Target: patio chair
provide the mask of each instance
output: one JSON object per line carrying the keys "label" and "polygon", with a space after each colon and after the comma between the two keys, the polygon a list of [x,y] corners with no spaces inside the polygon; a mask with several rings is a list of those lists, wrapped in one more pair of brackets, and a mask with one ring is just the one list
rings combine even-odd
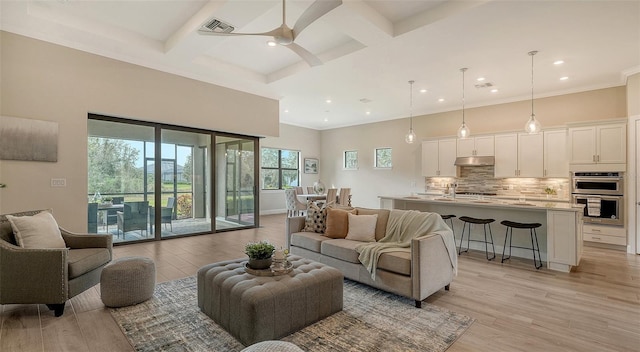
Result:
{"label": "patio chair", "polygon": [[[106,229],[108,233],[109,225],[111,225],[117,224],[117,209],[108,209],[106,215]],[[116,204],[122,204],[124,201],[124,197],[112,197],[112,199],[111,203],[115,205]]]}
{"label": "patio chair", "polygon": [[[172,225],[172,221],[174,217],[175,198],[169,197],[167,201],[167,206],[161,208],[161,224],[169,224],[172,232],[173,230]],[[155,211],[154,207],[149,207],[150,217],[151,229],[151,233],[153,233],[155,222]]]}
{"label": "patio chair", "polygon": [[98,213],[98,203],[89,203],[88,206],[88,233],[97,233]]}
{"label": "patio chair", "polygon": [[[66,301],[99,283],[102,269],[112,258],[112,235],[84,234],[76,234],[65,230],[50,222],[51,227],[39,228],[36,234],[45,234],[47,238],[51,236],[47,231],[57,228],[64,242],[62,248],[42,248],[38,245],[22,243],[24,247],[19,245],[11,224],[6,216],[11,215],[24,218],[21,222],[30,221],[30,217],[47,211],[43,210],[36,210],[11,214],[0,215],[0,304],[46,304],[56,317],[63,315]],[[38,216],[40,222],[43,216]],[[51,221],[55,221],[52,216]]]}
{"label": "patio chair", "polygon": [[118,236],[119,237],[121,231],[123,235],[123,239],[125,239],[126,232],[137,230],[139,230],[142,237],[143,231],[147,232],[148,220],[148,214],[149,210],[148,201],[139,201],[137,202],[125,202],[124,204],[123,211],[118,211],[117,214]]}

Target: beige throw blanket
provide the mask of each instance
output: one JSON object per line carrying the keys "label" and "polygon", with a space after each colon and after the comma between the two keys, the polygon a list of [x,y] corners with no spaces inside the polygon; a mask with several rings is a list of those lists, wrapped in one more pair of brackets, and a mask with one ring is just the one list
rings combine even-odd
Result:
{"label": "beige throw blanket", "polygon": [[453,233],[439,215],[435,213],[423,212],[411,210],[391,210],[388,222],[385,236],[377,242],[365,243],[357,246],[356,250],[359,254],[359,260],[367,269],[371,273],[371,277],[375,280],[375,276],[378,260],[381,254],[388,252],[401,251],[410,252],[410,245],[412,239],[432,234],[439,235],[448,251],[452,267],[457,275],[457,255]]}

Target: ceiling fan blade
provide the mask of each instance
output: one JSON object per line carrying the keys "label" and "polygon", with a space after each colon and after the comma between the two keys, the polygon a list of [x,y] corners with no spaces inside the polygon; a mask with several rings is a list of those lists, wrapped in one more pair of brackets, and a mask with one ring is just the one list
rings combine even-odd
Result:
{"label": "ceiling fan blade", "polygon": [[309,6],[297,21],[293,28],[294,39],[308,26],[315,21],[337,7],[342,4],[342,0],[316,0],[313,4]]}
{"label": "ceiling fan blade", "polygon": [[221,36],[276,36],[282,34],[282,28],[277,28],[268,32],[258,33],[240,33],[228,32],[230,33],[224,32],[216,32],[208,30],[200,29],[199,28],[198,33],[202,35]]}
{"label": "ceiling fan blade", "polygon": [[316,66],[321,65],[324,63],[322,61],[310,52],[305,49],[302,47],[294,43],[292,43],[288,45],[285,46],[290,49],[298,55],[303,59],[311,66]]}

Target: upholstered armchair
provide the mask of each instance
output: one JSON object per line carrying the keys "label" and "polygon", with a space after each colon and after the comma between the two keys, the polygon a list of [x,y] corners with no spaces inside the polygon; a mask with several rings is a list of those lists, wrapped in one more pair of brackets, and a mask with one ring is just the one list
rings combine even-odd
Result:
{"label": "upholstered armchair", "polygon": [[11,215],[20,217],[35,215],[43,211],[39,210],[10,214],[0,215],[0,304],[46,304],[54,313],[57,318],[63,314],[66,301],[99,283],[102,268],[112,260],[112,235],[78,234],[70,232],[58,227],[64,241],[63,248],[23,248],[18,243],[12,227],[6,216]]}
{"label": "upholstered armchair", "polygon": [[142,236],[142,231],[147,231],[149,206],[147,201],[139,201],[137,202],[125,202],[123,206],[123,211],[117,213],[118,237],[121,231],[122,232],[124,240],[126,231],[140,230]]}

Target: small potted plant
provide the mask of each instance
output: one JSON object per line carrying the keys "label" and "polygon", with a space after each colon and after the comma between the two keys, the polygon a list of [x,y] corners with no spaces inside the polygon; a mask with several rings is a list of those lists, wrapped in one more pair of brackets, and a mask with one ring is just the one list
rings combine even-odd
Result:
{"label": "small potted plant", "polygon": [[548,200],[552,195],[556,195],[557,194],[555,189],[549,186],[548,185],[545,189],[545,192],[547,195]]}
{"label": "small potted plant", "polygon": [[271,266],[272,262],[272,256],[275,249],[274,245],[265,240],[258,242],[251,242],[245,245],[245,252],[249,258],[248,266],[252,269],[258,270],[267,269]]}

